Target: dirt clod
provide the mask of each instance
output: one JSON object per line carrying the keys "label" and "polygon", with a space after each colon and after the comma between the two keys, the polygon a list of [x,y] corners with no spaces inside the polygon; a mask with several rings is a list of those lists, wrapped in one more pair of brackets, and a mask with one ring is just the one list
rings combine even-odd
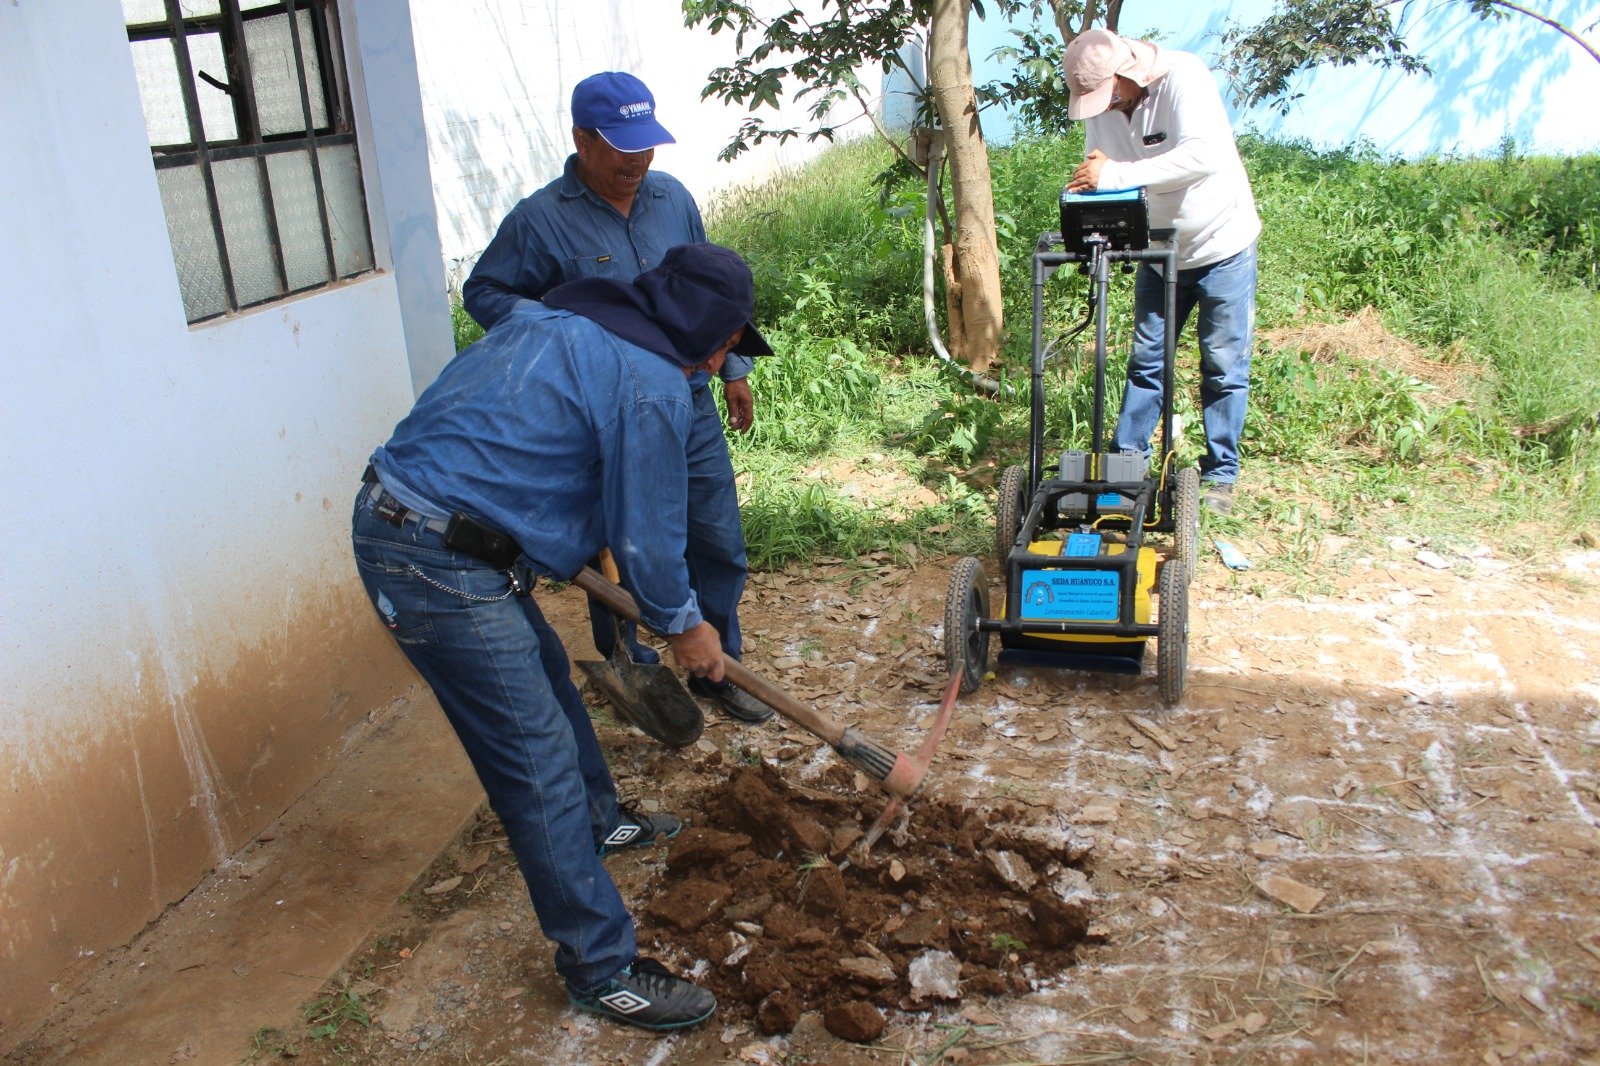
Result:
{"label": "dirt clod", "polygon": [[882,1035],[886,1027],[886,1019],[882,1012],[870,1003],[862,1001],[851,1001],[828,1008],[824,1013],[824,1025],[829,1032],[840,1039],[857,1043],[871,1043]]}
{"label": "dirt clod", "polygon": [[687,880],[671,899],[659,899],[652,903],[650,909],[651,916],[684,932],[693,932],[721,914],[732,893],[732,888],[725,884],[717,884],[699,880]]}
{"label": "dirt clod", "polygon": [[789,1032],[793,1029],[802,1012],[798,1000],[790,989],[782,989],[772,993],[763,999],[757,1010],[756,1021],[761,1032],[769,1035]]}

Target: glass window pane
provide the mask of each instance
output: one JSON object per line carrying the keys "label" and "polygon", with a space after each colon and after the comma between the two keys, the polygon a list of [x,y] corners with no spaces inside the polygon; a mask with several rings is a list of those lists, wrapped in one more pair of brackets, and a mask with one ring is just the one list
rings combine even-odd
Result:
{"label": "glass window pane", "polygon": [[306,67],[307,86],[311,109],[312,128],[317,129],[327,127],[329,123],[329,110],[325,96],[321,60],[317,47],[315,28],[312,11],[308,10],[299,11],[296,21],[302,54]]}
{"label": "glass window pane", "polygon": [[239,135],[232,96],[199,77],[202,71],[224,85],[230,82],[228,67],[223,55],[220,33],[192,33],[187,38],[190,51],[190,62],[195,74],[195,90],[200,106],[203,128],[208,142],[214,143],[239,140]]}
{"label": "glass window pane", "polygon": [[271,154],[266,159],[289,289],[294,290],[329,281],[327,258],[323,237],[322,225],[308,151]]}
{"label": "glass window pane", "polygon": [[283,9],[284,4],[284,0],[241,0],[240,7],[241,11],[249,11],[267,8],[272,8]]}
{"label": "glass window pane", "polygon": [[167,21],[167,15],[164,0],[121,0],[126,26],[138,25]]}
{"label": "glass window pane", "polygon": [[[289,19],[285,14],[245,21],[244,30],[259,121],[263,135],[268,136],[304,131],[307,127],[302,106],[293,43],[289,34]],[[323,93],[320,61],[316,51],[311,12],[300,10],[296,15],[314,128],[326,127],[328,111]]]}
{"label": "glass window pane", "polygon": [[220,0],[180,0],[180,9],[185,18],[218,15],[221,10]]}
{"label": "glass window pane", "polygon": [[260,163],[256,158],[214,162],[213,174],[237,301],[241,305],[256,303],[281,293],[274,251],[274,243],[268,220]]}
{"label": "glass window pane", "polygon": [[349,100],[348,79],[343,60],[343,44],[337,19],[330,16],[325,19],[323,24],[327,38],[328,69],[331,95],[330,120],[343,132],[350,132],[350,127],[347,116],[341,119],[343,102]]}
{"label": "glass window pane", "polygon": [[328,211],[332,234],[336,267],[341,277],[372,268],[373,260],[358,159],[354,145],[342,145],[323,149],[320,154],[324,187],[328,202]]}
{"label": "glass window pane", "polygon": [[187,320],[193,321],[223,312],[227,307],[219,255],[204,185],[198,166],[159,169],[157,176],[175,259]]}
{"label": "glass window pane", "polygon": [[152,146],[189,144],[191,139],[181,92],[181,83],[171,41],[166,39],[130,41],[149,140]]}

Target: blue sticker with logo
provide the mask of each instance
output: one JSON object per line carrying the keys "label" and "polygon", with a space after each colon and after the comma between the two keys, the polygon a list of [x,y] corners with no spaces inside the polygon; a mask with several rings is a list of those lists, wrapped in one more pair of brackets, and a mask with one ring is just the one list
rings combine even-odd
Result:
{"label": "blue sticker with logo", "polygon": [[1085,570],[1023,570],[1022,575],[1022,597],[1019,615],[1023,620],[1115,621],[1118,617],[1119,593],[1119,578],[1117,572]]}
{"label": "blue sticker with logo", "polygon": [[1124,497],[1117,493],[1104,493],[1097,496],[1095,504],[1099,507],[1114,507],[1122,505],[1125,503]]}

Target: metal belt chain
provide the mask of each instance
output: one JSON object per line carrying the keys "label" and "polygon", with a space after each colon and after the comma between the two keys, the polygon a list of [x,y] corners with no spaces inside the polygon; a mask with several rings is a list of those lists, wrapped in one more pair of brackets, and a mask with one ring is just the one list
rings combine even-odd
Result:
{"label": "metal belt chain", "polygon": [[419,569],[414,564],[406,563],[406,569],[416,577],[434,588],[477,602],[497,602],[523,592],[522,584],[513,574],[507,573],[510,584],[506,592],[498,596],[484,596],[471,594],[444,584],[433,579]]}

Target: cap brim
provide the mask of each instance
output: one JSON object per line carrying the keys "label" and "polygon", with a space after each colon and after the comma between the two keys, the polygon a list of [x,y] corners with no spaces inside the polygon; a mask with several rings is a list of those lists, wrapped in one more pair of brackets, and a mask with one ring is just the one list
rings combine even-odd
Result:
{"label": "cap brim", "polygon": [[652,119],[644,122],[635,121],[623,126],[609,129],[603,128],[597,129],[602,138],[616,150],[627,153],[643,152],[667,144],[676,143],[675,138],[662,126]]}
{"label": "cap brim", "polygon": [[766,340],[752,323],[747,322],[744,327],[743,335],[739,343],[733,347],[732,351],[736,354],[753,357],[758,356],[771,356],[775,354]]}
{"label": "cap brim", "polygon": [[1110,78],[1100,87],[1090,92],[1069,96],[1068,118],[1074,120],[1082,120],[1094,117],[1108,110],[1115,87],[1115,78]]}

